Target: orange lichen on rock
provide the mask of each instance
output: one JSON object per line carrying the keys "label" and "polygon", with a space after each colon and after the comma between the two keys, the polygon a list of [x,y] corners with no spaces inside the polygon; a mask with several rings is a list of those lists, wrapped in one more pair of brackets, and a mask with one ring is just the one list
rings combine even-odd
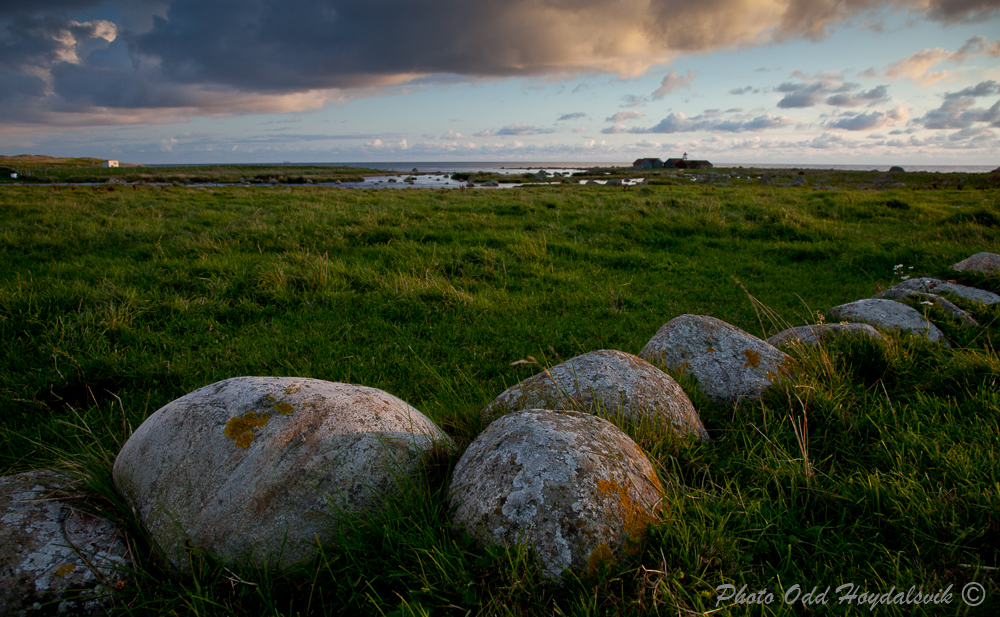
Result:
{"label": "orange lichen on rock", "polygon": [[746,356],[747,360],[743,366],[743,368],[755,368],[759,367],[761,359],[760,354],[755,351],[747,348],[744,352],[745,357]]}
{"label": "orange lichen on rock", "polygon": [[247,448],[252,442],[255,436],[255,430],[264,427],[268,421],[271,415],[265,413],[257,414],[253,412],[248,412],[242,417],[235,417],[230,419],[226,424],[224,431],[225,436],[235,440],[235,445],[240,448]]}
{"label": "orange lichen on rock", "polygon": [[287,415],[293,411],[294,411],[294,407],[290,404],[285,402],[274,404],[273,408],[277,411],[282,415]]}
{"label": "orange lichen on rock", "polygon": [[[626,550],[634,555],[639,549],[638,543],[643,539],[647,525],[654,520],[642,505],[637,503],[629,493],[629,483],[623,486],[609,476],[608,480],[598,480],[598,491],[607,496],[616,495],[622,511],[622,519],[624,523],[624,530],[629,538],[626,544]],[[659,489],[659,482],[655,483]]]}
{"label": "orange lichen on rock", "polygon": [[608,544],[601,542],[590,554],[587,561],[587,574],[592,576],[607,565],[614,565],[616,560],[612,551]]}

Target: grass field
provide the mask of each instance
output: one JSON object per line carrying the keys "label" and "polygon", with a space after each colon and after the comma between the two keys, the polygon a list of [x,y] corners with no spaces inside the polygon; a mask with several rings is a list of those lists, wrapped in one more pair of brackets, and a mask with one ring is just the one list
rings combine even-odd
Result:
{"label": "grass field", "polygon": [[[864,614],[856,603],[786,606],[779,597],[796,583],[807,590],[851,583],[871,591],[954,588],[950,605],[871,607],[871,614],[995,614],[1000,608],[1000,363],[1000,309],[962,303],[982,324],[969,329],[932,312],[954,344],[951,349],[896,334],[883,341],[834,341],[818,352],[796,352],[802,368],[794,380],[737,409],[711,404],[690,381],[681,379],[714,440],[704,444],[632,434],[654,461],[667,488],[663,518],[652,525],[640,557],[597,575],[552,586],[525,552],[482,546],[449,528],[446,503],[450,468],[481,429],[477,412],[508,386],[537,372],[538,366],[510,364],[530,355],[550,365],[588,351],[613,348],[636,354],[663,323],[683,313],[709,314],[763,337],[899,282],[897,264],[908,274],[944,277],[1000,292],[1000,278],[950,274],[948,266],[978,251],[1000,252],[1000,191],[973,179],[933,190],[837,191],[749,186],[655,185],[626,190],[569,185],[480,191],[138,187],[134,188],[0,186],[0,472],[57,466],[82,477],[86,504],[127,525],[140,561],[118,599],[118,610],[134,614],[263,615],[681,614],[715,611],[719,585],[774,592],[774,604],[725,608],[720,614]],[[203,555],[193,577],[164,571],[110,484],[110,466],[129,430],[165,403],[209,383],[240,375],[288,375],[354,383],[384,389],[422,410],[455,438],[460,450],[431,463],[383,516],[356,523],[316,561],[290,573],[224,568]],[[985,604],[968,608],[958,594],[974,580],[986,588]]]}

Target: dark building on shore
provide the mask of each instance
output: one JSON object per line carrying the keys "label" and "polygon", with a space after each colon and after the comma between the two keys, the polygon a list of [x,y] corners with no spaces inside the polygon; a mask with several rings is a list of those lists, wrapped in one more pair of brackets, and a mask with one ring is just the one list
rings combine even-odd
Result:
{"label": "dark building on shore", "polygon": [[639,169],[660,168],[664,167],[664,162],[658,158],[641,158],[633,162],[633,169]]}
{"label": "dark building on shore", "polygon": [[670,158],[665,161],[663,165],[664,168],[683,169],[710,169],[714,167],[708,160],[689,160],[682,158]]}

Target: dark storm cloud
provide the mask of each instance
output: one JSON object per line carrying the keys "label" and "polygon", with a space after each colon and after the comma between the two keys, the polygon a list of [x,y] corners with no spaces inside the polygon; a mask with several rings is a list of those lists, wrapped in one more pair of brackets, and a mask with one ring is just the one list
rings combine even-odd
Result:
{"label": "dark storm cloud", "polygon": [[[180,107],[199,113],[302,109],[320,107],[326,99],[315,92],[341,92],[332,96],[349,98],[364,90],[435,79],[579,74],[605,71],[631,77],[682,54],[740,48],[797,38],[822,39],[832,26],[875,10],[904,5],[950,22],[992,13],[1000,0],[932,0],[928,10],[925,0],[792,0],[786,4],[745,0],[621,0],[613,4],[598,0],[427,0],[421,3],[408,0],[147,0],[97,2],[93,0],[40,0],[17,3],[6,0],[0,3],[0,73],[34,75],[47,84],[41,96],[29,80],[19,94],[31,100],[32,110],[90,112],[95,108],[158,109]],[[781,107],[811,106],[832,93],[804,89],[786,92]],[[695,74],[670,72],[653,98],[690,84]],[[122,18],[119,24],[79,16],[100,6],[113,7]]]}
{"label": "dark storm cloud", "polygon": [[983,20],[1000,9],[1000,0],[931,0],[929,9],[929,16],[933,19],[946,22],[971,22]]}

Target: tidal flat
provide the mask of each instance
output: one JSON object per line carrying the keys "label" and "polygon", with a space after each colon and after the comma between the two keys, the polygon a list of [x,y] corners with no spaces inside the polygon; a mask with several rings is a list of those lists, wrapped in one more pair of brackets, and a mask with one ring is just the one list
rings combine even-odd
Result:
{"label": "tidal flat", "polygon": [[[706,443],[624,428],[651,458],[666,489],[664,507],[635,559],[555,586],[544,577],[526,549],[483,546],[451,528],[446,504],[451,467],[483,427],[478,412],[506,388],[564,359],[603,348],[637,353],[662,324],[684,313],[710,315],[764,338],[792,326],[817,323],[830,307],[868,297],[912,275],[942,278],[1000,293],[1000,277],[952,272],[948,267],[976,252],[1000,252],[1000,191],[985,174],[886,190],[861,190],[845,179],[837,188],[710,185],[683,179],[629,188],[564,184],[491,191],[436,190],[378,191],[316,187],[0,186],[0,466],[5,474],[55,467],[79,479],[80,504],[124,525],[137,563],[117,593],[115,610],[125,614],[311,615],[354,614],[699,614],[716,609],[720,589],[771,590],[777,601],[730,609],[737,614],[792,614],[804,605],[783,602],[786,589],[852,585],[872,591],[955,588],[953,602],[921,606],[929,614],[989,614],[1000,607],[1000,356],[1000,308],[962,303],[981,325],[972,328],[923,306],[950,339],[951,348],[896,333],[882,341],[843,339],[813,350],[792,350],[802,370],[758,401],[737,407],[712,404],[691,380],[676,374],[713,439]],[[170,573],[151,547],[111,484],[110,465],[130,431],[164,404],[209,383],[245,374],[306,377],[381,388],[435,420],[460,446],[455,453],[439,453],[382,516],[358,521],[317,559],[292,572],[225,568],[209,555],[198,555],[192,575]],[[985,586],[985,604],[969,608],[956,593],[972,581]],[[880,615],[911,614],[906,604],[879,606]],[[831,591],[829,604],[811,610],[846,613]]]}

